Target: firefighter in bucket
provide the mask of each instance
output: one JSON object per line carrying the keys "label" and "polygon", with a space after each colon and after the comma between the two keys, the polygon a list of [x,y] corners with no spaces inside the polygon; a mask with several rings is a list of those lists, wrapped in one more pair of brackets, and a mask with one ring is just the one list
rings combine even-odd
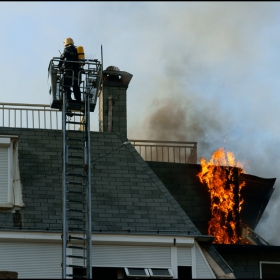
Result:
{"label": "firefighter in bucket", "polygon": [[[69,37],[64,40],[64,51],[61,55],[60,58],[61,60],[58,65],[60,71],[64,73],[63,80],[63,88],[67,95],[67,100],[71,102],[72,101],[73,101],[71,96],[72,92],[71,87],[73,87],[73,91],[74,95],[76,101],[80,102],[81,100],[81,92],[79,84],[79,72],[81,69],[81,64],[77,61],[79,61],[77,49],[72,38]],[[74,62],[69,62],[72,61]]]}

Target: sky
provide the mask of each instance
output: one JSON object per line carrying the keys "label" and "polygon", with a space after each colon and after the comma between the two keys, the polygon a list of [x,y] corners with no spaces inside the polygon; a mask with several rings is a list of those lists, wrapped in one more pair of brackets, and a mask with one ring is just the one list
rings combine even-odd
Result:
{"label": "sky", "polygon": [[[227,2],[177,1],[151,2],[102,2],[65,2],[0,2],[0,20],[1,86],[0,103],[50,104],[48,77],[48,66],[51,59],[64,50],[63,42],[66,37],[73,38],[75,45],[83,45],[86,57],[101,60],[101,45],[103,50],[103,68],[113,65],[133,75],[127,91],[128,138],[142,140],[194,141],[198,143],[198,158],[210,159],[213,152],[221,147],[234,153],[236,160],[243,162],[246,173],[264,178],[276,178],[275,190],[256,230],[265,240],[275,245],[280,245],[279,229],[280,191],[280,144],[280,127],[279,122],[280,92],[280,2]],[[92,130],[98,131],[98,115],[96,110],[92,114]]]}

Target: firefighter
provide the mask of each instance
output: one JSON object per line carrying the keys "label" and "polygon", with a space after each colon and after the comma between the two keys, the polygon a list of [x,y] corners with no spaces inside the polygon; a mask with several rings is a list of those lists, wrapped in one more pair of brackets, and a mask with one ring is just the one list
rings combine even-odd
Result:
{"label": "firefighter", "polygon": [[[79,72],[80,68],[80,64],[78,62],[78,56],[76,47],[74,46],[74,42],[72,38],[69,37],[64,40],[64,51],[61,55],[60,57],[61,61],[59,62],[58,66],[61,72],[64,72],[64,81],[63,83],[64,89],[67,95],[67,99],[68,101],[72,101],[71,95],[72,91],[71,92],[71,87],[73,84],[73,90],[75,99],[80,102],[81,100],[81,93],[78,81]],[[67,60],[73,61],[77,61],[77,63],[73,62],[67,62]],[[73,79],[73,73],[74,75],[74,82]]]}

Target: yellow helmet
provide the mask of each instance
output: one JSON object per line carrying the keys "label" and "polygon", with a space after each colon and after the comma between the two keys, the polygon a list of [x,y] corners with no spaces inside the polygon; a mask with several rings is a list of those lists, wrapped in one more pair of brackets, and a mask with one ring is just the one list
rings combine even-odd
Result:
{"label": "yellow helmet", "polygon": [[65,39],[63,43],[64,43],[64,46],[70,45],[74,45],[74,42],[72,38],[69,37]]}

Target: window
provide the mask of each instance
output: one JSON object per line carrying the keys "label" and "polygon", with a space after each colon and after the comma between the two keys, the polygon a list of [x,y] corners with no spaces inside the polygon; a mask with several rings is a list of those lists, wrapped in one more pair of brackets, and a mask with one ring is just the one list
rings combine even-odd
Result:
{"label": "window", "polygon": [[152,268],[147,270],[149,271],[149,272],[152,278],[173,278],[173,274],[171,269],[169,268]]}
{"label": "window", "polygon": [[149,269],[141,268],[124,268],[125,270],[125,274],[126,272],[127,277],[132,278],[130,277],[136,278],[134,277],[141,278],[145,278],[150,277],[148,270]]}
{"label": "window", "polygon": [[125,272],[128,278],[161,278],[159,279],[168,278],[173,278],[173,274],[171,268],[128,268],[124,268],[125,270]]}
{"label": "window", "polygon": [[260,279],[280,279],[280,262],[262,262],[261,260],[260,265]]}
{"label": "window", "polygon": [[[125,274],[124,268],[110,267],[92,267],[92,279],[108,279],[112,280],[117,279],[127,279],[126,275]],[[77,279],[82,278],[86,276],[86,270],[83,268],[78,268],[74,267],[73,270],[73,275],[75,275],[73,278],[73,279]]]}
{"label": "window", "polygon": [[[131,279],[129,280],[136,279],[144,279],[159,278],[157,279],[173,278],[173,274],[171,268],[132,268],[100,267],[92,267],[92,279]],[[74,266],[73,271],[74,279],[80,278],[86,275],[85,269],[81,268],[75,268]]]}
{"label": "window", "polygon": [[22,199],[22,195],[20,178],[18,162],[18,137],[14,136],[0,135],[0,209],[12,209],[15,205],[20,207],[24,206]]}
{"label": "window", "polygon": [[178,266],[178,279],[192,279],[192,267],[190,266]]}

